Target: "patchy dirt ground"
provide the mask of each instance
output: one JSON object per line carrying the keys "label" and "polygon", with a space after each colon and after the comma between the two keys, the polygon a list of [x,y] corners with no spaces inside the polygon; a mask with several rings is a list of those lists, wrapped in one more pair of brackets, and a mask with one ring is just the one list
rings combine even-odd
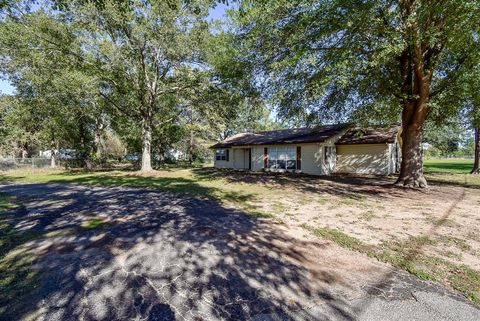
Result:
{"label": "patchy dirt ground", "polygon": [[[46,184],[11,184],[0,186],[0,191],[14,198],[16,206],[3,213],[3,223],[15,233],[17,242],[2,259],[3,286],[14,290],[7,293],[2,290],[0,320],[7,320],[315,320],[443,320],[478,320],[480,312],[465,301],[461,295],[374,260],[363,254],[347,250],[331,242],[317,238],[303,228],[256,217],[235,209],[227,208],[217,202],[168,192],[132,188],[50,183]],[[35,277],[23,279],[23,271],[38,273]]]}
{"label": "patchy dirt ground", "polygon": [[271,195],[257,200],[256,205],[271,213],[288,225],[299,226],[306,225],[338,229],[368,244],[379,246],[389,242],[404,242],[411,238],[428,238],[430,242],[424,242],[421,253],[434,255],[457,264],[465,264],[477,270],[480,266],[480,235],[477,230],[480,225],[480,188],[448,187],[433,184],[428,190],[422,191],[398,189],[390,186],[391,180],[372,177],[357,178],[340,177],[332,181],[320,180],[303,183],[299,182],[289,187],[277,186],[281,195]]}

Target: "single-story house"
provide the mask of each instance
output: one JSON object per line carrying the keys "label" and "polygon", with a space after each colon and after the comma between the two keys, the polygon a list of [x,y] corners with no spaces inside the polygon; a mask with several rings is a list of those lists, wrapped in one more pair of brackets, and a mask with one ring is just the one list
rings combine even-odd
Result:
{"label": "single-story house", "polygon": [[332,173],[354,173],[384,175],[398,172],[401,157],[399,138],[401,127],[397,125],[388,127],[376,128],[361,128],[348,124],[336,124],[309,128],[302,128],[242,133],[230,137],[210,147],[215,150],[214,167],[219,168],[227,168],[240,170],[284,172],[288,171],[304,173],[314,175],[328,175]]}

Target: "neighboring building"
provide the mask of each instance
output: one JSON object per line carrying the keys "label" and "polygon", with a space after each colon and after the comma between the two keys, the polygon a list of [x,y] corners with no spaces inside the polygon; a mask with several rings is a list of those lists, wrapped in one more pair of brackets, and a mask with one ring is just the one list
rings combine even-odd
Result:
{"label": "neighboring building", "polygon": [[311,128],[305,128],[265,131],[250,133],[240,133],[210,147],[216,150],[214,165],[217,168],[228,168],[242,170],[263,171],[275,171],[282,172],[286,171],[299,172],[314,175],[328,175],[332,173],[354,173],[384,175],[398,172],[401,157],[399,139],[400,125],[392,126],[388,128],[369,128],[365,129],[354,127],[350,124],[337,124]]}
{"label": "neighboring building", "polygon": [[[75,158],[76,149],[60,149],[58,150],[54,150],[54,152],[57,158],[60,159],[71,159]],[[39,156],[45,158],[49,158],[52,156],[51,153],[53,151],[49,150],[45,150],[43,151],[39,151]]]}

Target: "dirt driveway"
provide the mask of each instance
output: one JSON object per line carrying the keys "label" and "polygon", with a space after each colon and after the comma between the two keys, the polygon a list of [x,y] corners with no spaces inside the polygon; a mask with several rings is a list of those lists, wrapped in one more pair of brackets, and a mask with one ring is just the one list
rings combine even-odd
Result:
{"label": "dirt driveway", "polygon": [[480,320],[480,312],[459,295],[378,262],[368,257],[314,237],[306,231],[223,207],[214,201],[165,192],[119,187],[104,187],[67,184],[13,184],[0,186],[0,192],[14,196],[17,207],[4,213],[17,232],[35,236],[11,250],[6,259],[22,268],[38,272],[35,286],[6,302],[0,320],[287,320]]}

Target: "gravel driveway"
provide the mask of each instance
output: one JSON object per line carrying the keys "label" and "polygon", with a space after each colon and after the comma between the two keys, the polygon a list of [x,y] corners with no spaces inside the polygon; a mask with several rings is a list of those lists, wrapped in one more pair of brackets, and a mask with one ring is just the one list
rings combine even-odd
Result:
{"label": "gravel driveway", "polygon": [[[19,309],[7,311],[0,319],[7,320],[322,320],[480,320],[480,312],[458,294],[394,269],[360,254],[343,249],[329,242],[317,239],[302,230],[296,230],[270,220],[256,218],[230,208],[226,208],[214,201],[165,192],[119,187],[104,187],[67,184],[16,184],[0,186],[0,191],[15,196],[21,207],[15,209],[15,228],[38,233],[42,236],[22,245],[22,250],[38,257],[35,266],[42,273],[38,289],[23,301]],[[88,222],[103,222],[93,229]]]}

